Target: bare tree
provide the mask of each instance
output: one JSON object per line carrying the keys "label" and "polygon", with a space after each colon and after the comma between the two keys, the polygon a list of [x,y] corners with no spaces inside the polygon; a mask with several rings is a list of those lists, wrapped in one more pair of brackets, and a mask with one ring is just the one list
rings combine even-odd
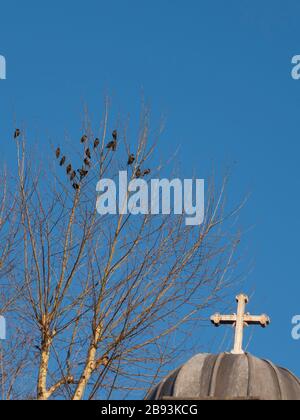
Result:
{"label": "bare tree", "polygon": [[[23,375],[29,363],[29,352],[28,339],[19,328],[18,330],[16,319],[18,311],[18,303],[23,294],[22,289],[22,283],[18,284],[14,276],[16,267],[20,262],[18,251],[20,243],[18,234],[20,225],[18,216],[17,197],[12,193],[13,188],[5,170],[0,177],[0,307],[1,325],[0,358],[0,400],[17,399],[24,393],[16,386],[21,374]],[[9,327],[14,325],[15,335],[10,337],[10,334],[5,342],[3,335],[6,335],[6,318],[10,319]]]}
{"label": "bare tree", "polygon": [[226,229],[226,219],[236,213],[224,214],[226,181],[217,189],[212,182],[207,192],[205,222],[199,227],[185,226],[184,216],[122,215],[99,216],[96,210],[96,182],[104,177],[116,179],[119,170],[129,170],[131,179],[142,176],[150,180],[150,173],[158,176],[162,166],[157,162],[157,141],[150,129],[148,110],[143,110],[138,138],[132,143],[125,128],[120,134],[109,123],[107,106],[100,130],[95,134],[87,117],[81,136],[68,148],[65,142],[55,146],[50,164],[40,155],[34,159],[27,154],[24,132],[15,140],[18,154],[18,215],[20,227],[17,256],[22,260],[13,270],[18,290],[22,291],[17,310],[22,323],[22,329],[30,339],[31,348],[26,360],[32,360],[31,368],[37,378],[28,382],[23,397],[32,395],[35,386],[38,400],[61,398],[70,400],[124,398],[136,392],[145,393],[160,376],[162,372],[187,346],[184,338],[189,329],[187,325],[200,316],[217,301],[233,280],[234,254],[238,241],[236,236]]}

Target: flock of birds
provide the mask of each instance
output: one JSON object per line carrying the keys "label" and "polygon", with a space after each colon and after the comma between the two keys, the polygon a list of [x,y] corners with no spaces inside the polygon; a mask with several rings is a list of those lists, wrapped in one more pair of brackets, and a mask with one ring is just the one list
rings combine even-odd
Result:
{"label": "flock of birds", "polygon": [[[79,190],[80,186],[80,182],[87,176],[91,167],[91,162],[92,158],[91,149],[87,148],[85,151],[85,155],[82,168],[74,170],[71,163],[66,166],[66,172],[71,182],[74,189]],[[117,148],[118,140],[118,133],[116,129],[112,133],[112,140],[106,145],[106,149],[112,152],[116,152]],[[134,178],[140,178],[148,175],[152,172],[150,169],[142,170],[140,166],[135,170]],[[56,150],[56,158],[60,159],[59,166],[64,167],[67,160],[66,156],[61,156],[61,149],[58,147]],[[131,153],[128,158],[127,165],[132,166],[136,159],[135,155]],[[94,151],[99,147],[100,143],[99,137],[94,140],[93,147]],[[81,143],[85,145],[88,141],[88,135],[83,135],[81,139]]]}
{"label": "flock of birds", "polygon": [[[75,190],[79,190],[81,181],[87,176],[91,167],[91,163],[92,157],[91,150],[88,146],[85,151],[85,153],[82,168],[75,170],[70,162],[66,167],[66,173],[70,180],[74,189]],[[112,140],[106,145],[106,149],[112,152],[116,152],[117,148],[118,140],[118,133],[116,129],[112,133]],[[63,167],[66,165],[67,159],[65,155],[62,155],[60,147],[59,146],[56,150],[55,154],[60,166]],[[135,171],[134,175],[136,179],[149,175],[152,171],[149,169],[142,170],[140,166],[138,166]],[[134,153],[131,153],[128,158],[127,165],[132,166],[136,160]],[[99,147],[100,143],[99,137],[94,140],[93,147],[94,151]],[[14,138],[15,140],[21,136],[21,130],[17,128],[14,133]],[[81,139],[81,143],[85,145],[88,141],[88,135],[83,135]]]}

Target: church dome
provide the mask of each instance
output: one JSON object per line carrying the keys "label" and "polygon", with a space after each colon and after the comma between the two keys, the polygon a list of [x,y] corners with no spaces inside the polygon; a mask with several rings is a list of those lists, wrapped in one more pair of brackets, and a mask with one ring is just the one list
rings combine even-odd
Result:
{"label": "church dome", "polygon": [[197,399],[201,400],[212,399],[222,400],[227,399],[283,400],[300,400],[300,383],[299,379],[287,370],[276,366],[269,361],[259,359],[249,354],[233,354],[223,353],[218,355],[204,354],[199,354],[192,358],[188,362],[165,378],[156,388],[151,391],[147,397],[148,400],[174,399],[190,400],[188,399]]}

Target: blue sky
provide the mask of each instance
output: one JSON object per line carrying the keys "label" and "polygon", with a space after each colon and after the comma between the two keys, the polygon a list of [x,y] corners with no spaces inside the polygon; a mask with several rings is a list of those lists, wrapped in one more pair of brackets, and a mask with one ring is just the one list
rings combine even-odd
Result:
{"label": "blue sky", "polygon": [[[181,145],[182,176],[189,177],[196,171],[197,177],[207,177],[212,166],[220,175],[228,166],[233,167],[228,200],[237,204],[246,194],[251,193],[249,201],[242,212],[239,223],[245,230],[242,247],[245,268],[252,265],[244,290],[253,296],[249,310],[256,313],[267,312],[272,318],[272,326],[266,331],[256,330],[250,348],[251,352],[285,366],[300,376],[300,343],[291,339],[291,318],[300,312],[299,238],[300,234],[300,184],[299,169],[300,147],[300,82],[291,78],[291,58],[300,52],[300,3],[296,0],[283,1],[277,0],[205,0],[123,0],[53,1],[49,2],[11,0],[0,4],[0,53],[7,59],[7,80],[0,82],[0,140],[2,160],[14,159],[14,150],[9,138],[14,127],[14,120],[27,128],[30,137],[48,150],[48,141],[60,139],[67,132],[78,133],[81,125],[82,105],[86,101],[94,118],[98,118],[105,92],[110,94],[116,113],[138,115],[142,94],[150,102],[156,122],[162,113],[168,120],[161,147],[164,157]],[[221,340],[224,335],[220,330],[217,334]]]}

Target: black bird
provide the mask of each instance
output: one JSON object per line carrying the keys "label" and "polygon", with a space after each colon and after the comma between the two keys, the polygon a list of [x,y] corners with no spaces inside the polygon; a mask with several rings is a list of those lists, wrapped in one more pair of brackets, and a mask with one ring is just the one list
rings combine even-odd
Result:
{"label": "black bird", "polygon": [[14,139],[16,139],[20,136],[21,132],[20,129],[17,128],[14,133]]}
{"label": "black bird", "polygon": [[97,137],[94,142],[94,149],[95,149],[99,146],[100,142],[100,141]]}
{"label": "black bird", "polygon": [[73,171],[70,176],[70,181],[73,181],[74,180],[76,176],[76,172],[74,171]]}
{"label": "black bird", "polygon": [[88,158],[85,158],[84,160],[84,164],[89,167],[91,166],[90,162]]}
{"label": "black bird", "polygon": [[73,186],[74,190],[79,190],[80,186],[76,183],[74,183]]}
{"label": "black bird", "polygon": [[88,158],[91,159],[91,153],[89,148],[88,148],[85,153]]}
{"label": "black bird", "polygon": [[61,153],[61,149],[58,147],[56,150],[56,158],[58,159],[59,158]]}
{"label": "black bird", "polygon": [[115,138],[114,140],[110,141],[107,145],[106,148],[113,151],[116,151],[117,146],[117,142]]}
{"label": "black bird", "polygon": [[71,172],[72,170],[72,166],[73,165],[69,164],[66,169],[67,174],[68,176]]}
{"label": "black bird", "polygon": [[83,135],[81,139],[81,143],[86,143],[88,139],[87,135]]}
{"label": "black bird", "polygon": [[81,180],[88,175],[88,171],[83,168],[81,169],[79,169],[78,172],[80,176],[80,178]]}
{"label": "black bird", "polygon": [[151,170],[150,169],[146,169],[145,171],[144,169],[143,176],[146,176],[150,174],[151,172]]}
{"label": "black bird", "polygon": [[64,165],[66,161],[66,157],[64,156],[63,156],[60,162],[60,166],[64,166]]}
{"label": "black bird", "polygon": [[135,173],[135,177],[138,178],[140,178],[142,174],[142,172],[140,168],[141,167],[138,167]]}
{"label": "black bird", "polygon": [[117,130],[114,130],[112,134],[113,139],[116,141],[118,136],[118,134]]}
{"label": "black bird", "polygon": [[130,154],[129,158],[128,159],[128,163],[126,164],[131,165],[134,163],[135,159],[135,158],[134,154]]}

